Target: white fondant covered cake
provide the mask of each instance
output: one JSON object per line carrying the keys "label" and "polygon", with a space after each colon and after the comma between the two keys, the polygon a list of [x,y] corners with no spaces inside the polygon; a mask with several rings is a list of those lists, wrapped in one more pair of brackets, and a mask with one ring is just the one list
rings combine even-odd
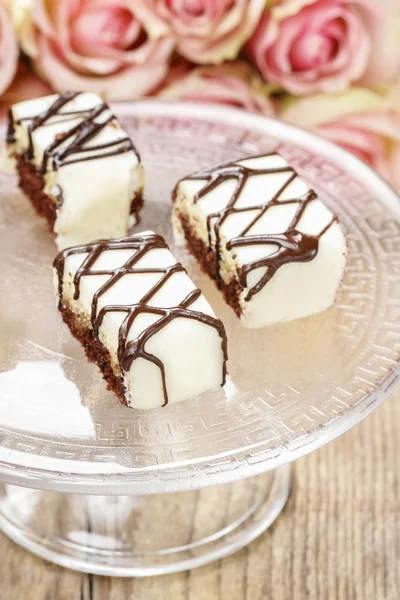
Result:
{"label": "white fondant covered cake", "polygon": [[174,191],[174,205],[173,224],[177,241],[186,243],[205,271],[215,278],[227,301],[234,309],[246,327],[255,328],[303,317],[325,310],[334,303],[337,290],[342,278],[346,260],[346,246],[344,234],[336,218],[318,197],[279,154],[272,153],[223,164],[217,167],[200,171],[181,180]]}
{"label": "white fondant covered cake", "polygon": [[72,332],[83,344],[90,360],[97,362],[109,384],[123,402],[135,408],[152,408],[181,401],[224,384],[226,373],[226,336],[223,324],[216,316],[206,299],[171,253],[164,239],[152,232],[144,232],[127,238],[97,241],[85,246],[69,248],[60,253],[54,262],[55,278],[61,314]]}
{"label": "white fondant covered cake", "polygon": [[111,111],[97,94],[68,92],[61,95],[53,95],[26,101],[14,105],[10,110],[7,140],[8,154],[15,159],[20,178],[20,186],[28,196],[39,214],[46,217],[57,236],[56,241],[59,249],[105,237],[116,237],[126,235],[131,221],[136,222],[142,202],[143,175],[139,157],[129,137]]}

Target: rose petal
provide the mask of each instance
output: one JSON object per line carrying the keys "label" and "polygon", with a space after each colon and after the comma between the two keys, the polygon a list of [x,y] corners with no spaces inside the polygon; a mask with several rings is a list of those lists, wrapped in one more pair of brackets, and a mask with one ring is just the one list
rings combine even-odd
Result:
{"label": "rose petal", "polygon": [[295,102],[282,111],[281,117],[290,122],[313,128],[316,132],[350,151],[369,164],[395,185],[400,186],[400,106],[399,102],[400,94],[400,86],[396,85],[383,96],[365,89],[353,89],[344,94],[331,97],[325,96],[317,96]]}
{"label": "rose petal", "polygon": [[[400,191],[400,145],[398,144],[392,148],[390,158],[388,162],[388,173],[387,178],[392,184],[399,193]],[[381,171],[382,173],[382,166]]]}
{"label": "rose petal", "polygon": [[32,7],[32,18],[34,23],[40,28],[41,32],[51,39],[57,39],[57,34],[55,28],[48,12],[45,0],[33,0]]}
{"label": "rose petal", "polygon": [[82,11],[71,24],[71,44],[75,51],[81,55],[86,56],[98,56],[99,50],[105,50],[114,49],[118,51],[127,49],[134,44],[140,35],[141,27],[138,21],[132,18],[132,14],[126,9],[118,6],[112,7],[104,6],[100,5],[89,5],[86,10]]}
{"label": "rose petal", "polygon": [[393,111],[387,111],[379,113],[374,113],[364,112],[360,114],[354,114],[350,117],[347,117],[342,120],[344,126],[348,125],[386,138],[396,142],[400,142],[400,114],[397,114]]}
{"label": "rose petal", "polygon": [[146,0],[135,0],[135,13],[137,17],[143,24],[149,36],[154,39],[164,36],[172,34],[171,26],[161,13],[161,10],[155,10],[155,4]]}
{"label": "rose petal", "polygon": [[360,151],[373,157],[383,152],[385,148],[383,140],[380,136],[357,127],[353,124],[349,122],[347,124],[343,122],[321,125],[316,130],[319,134],[323,135],[335,143],[342,144],[346,143],[354,148],[356,148]]}
{"label": "rose petal", "polygon": [[[124,68],[113,74],[103,77],[79,74],[68,66],[60,57],[51,41],[44,36],[39,35],[38,43],[41,57],[39,68],[45,73],[46,77],[53,87],[59,92],[71,90],[79,91],[84,90],[100,93],[106,100],[129,100],[150,93],[165,76],[167,69],[167,64],[160,61],[149,65],[132,65]],[[162,39],[158,43],[160,54],[164,43]],[[163,48],[169,52],[169,43],[167,48]]]}
{"label": "rose petal", "polygon": [[272,6],[272,15],[275,20],[280,21],[297,14],[304,8],[309,5],[314,4],[317,0],[284,0],[283,2],[279,2]]}
{"label": "rose petal", "polygon": [[[365,81],[371,70],[376,52],[376,39],[371,33],[371,20],[375,23],[374,27],[382,33],[384,22],[386,26],[386,35],[390,38],[387,19],[382,17],[383,9],[377,9],[376,4],[371,10],[371,0],[291,0],[281,0],[265,13],[246,48],[248,55],[261,72],[265,80],[276,82],[292,94],[303,95],[318,92],[332,93],[346,90],[352,82]],[[393,72],[393,64],[399,65],[399,53],[391,40],[390,63],[389,71]],[[380,84],[387,81],[387,69],[381,70]],[[383,63],[385,58],[381,52],[380,58]],[[385,46],[388,53],[388,43]],[[378,12],[380,17],[375,19]]]}
{"label": "rose petal", "polygon": [[5,91],[12,81],[15,75],[17,68],[19,51],[16,39],[14,34],[10,17],[5,7],[0,3],[0,94]]}
{"label": "rose petal", "polygon": [[353,0],[355,10],[357,10],[365,25],[372,41],[372,50],[367,68],[359,83],[368,87],[373,87],[391,81],[398,73],[400,65],[400,39],[398,29],[399,10],[398,3],[391,5],[385,3],[385,7],[373,0]]}
{"label": "rose petal", "polygon": [[396,106],[400,89],[397,95],[394,90],[385,96],[380,95],[363,88],[352,88],[345,93],[332,95],[317,95],[297,100],[291,100],[287,106],[283,106],[280,116],[284,121],[295,124],[299,124],[304,127],[314,127],[323,123],[334,121],[344,117],[362,112],[383,111]]}
{"label": "rose petal", "polygon": [[[159,60],[166,61],[173,51],[174,43],[172,38],[155,41],[142,39],[141,27],[133,12],[130,33],[134,30],[138,36],[139,45],[131,50],[121,50],[104,46],[98,47],[95,56],[85,56],[75,51],[71,44],[69,17],[71,13],[75,14],[79,11],[91,10],[90,5],[86,0],[74,0],[73,12],[69,6],[70,0],[55,0],[49,3],[53,7],[52,12],[58,27],[54,26],[50,19],[49,14],[46,10],[45,0],[35,0],[34,11],[35,21],[40,31],[44,32],[53,42],[53,52],[57,52],[58,56],[79,73],[86,75],[92,74],[103,76],[114,74],[117,70],[130,64],[144,64]],[[122,5],[128,7],[128,3],[122,0]],[[99,0],[98,8],[103,4],[103,0]],[[39,56],[36,61],[40,63]],[[112,0],[107,0],[109,5]]]}
{"label": "rose petal", "polygon": [[146,29],[152,37],[163,36],[167,32],[176,38],[179,53],[186,58],[196,63],[207,64],[205,63],[219,64],[226,60],[234,59],[245,42],[254,32],[265,6],[265,0],[221,0],[217,2],[208,0],[201,0],[204,11],[193,10],[192,15],[183,3],[177,4],[162,0],[135,0],[135,13],[143,22]]}
{"label": "rose petal", "polygon": [[246,63],[237,62],[224,65],[220,67],[200,67],[187,74],[183,75],[179,80],[161,90],[158,95],[164,99],[175,99],[226,104],[267,115],[272,115],[274,111],[273,103],[261,92],[262,84],[258,77]]}

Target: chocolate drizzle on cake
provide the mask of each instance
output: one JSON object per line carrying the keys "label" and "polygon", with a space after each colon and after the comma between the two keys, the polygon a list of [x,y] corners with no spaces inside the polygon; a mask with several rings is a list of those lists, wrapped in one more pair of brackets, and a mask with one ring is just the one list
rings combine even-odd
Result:
{"label": "chocolate drizzle on cake", "polygon": [[13,109],[9,108],[7,114],[7,125],[6,140],[7,144],[11,144],[15,142],[15,130],[13,116],[12,110]]}
{"label": "chocolate drizzle on cake", "polygon": [[[238,278],[242,287],[246,289],[248,274],[258,268],[267,267],[266,271],[257,284],[250,288],[245,299],[247,302],[268,283],[282,265],[294,262],[307,262],[313,260],[318,252],[319,240],[336,220],[335,216],[322,231],[316,236],[309,235],[301,232],[296,228],[308,204],[317,197],[316,193],[312,190],[299,197],[280,201],[280,197],[285,190],[298,176],[294,169],[290,167],[255,169],[233,162],[229,162],[219,167],[201,171],[185,178],[193,180],[206,180],[205,184],[194,197],[194,203],[198,202],[214,189],[226,180],[233,179],[237,180],[235,189],[228,203],[222,210],[211,213],[207,218],[208,242],[210,252],[215,251],[215,277],[219,288],[221,283],[220,267],[221,259],[221,227],[228,217],[234,214],[257,211],[256,215],[248,225],[241,231],[239,235],[229,240],[226,245],[227,250],[232,250],[236,247],[256,245],[270,245],[278,247],[273,253],[266,257],[248,263],[238,269]],[[288,173],[288,177],[272,198],[254,205],[238,208],[237,204],[248,178],[254,176],[279,174]],[[298,204],[298,208],[286,231],[275,234],[262,234],[252,235],[251,230],[263,215],[274,205]],[[274,156],[274,152],[262,156]]]}
{"label": "chocolate drizzle on cake", "polygon": [[[52,123],[54,118],[58,121],[66,122],[78,118],[82,118],[79,123],[65,132],[57,136],[53,143],[45,149],[40,170],[42,176],[46,173],[48,162],[51,158],[54,171],[58,169],[64,165],[107,157],[131,151],[137,153],[131,141],[128,137],[117,138],[106,143],[86,145],[100,133],[102,129],[112,122],[117,122],[109,107],[105,102],[89,109],[69,110],[61,110],[80,95],[76,92],[65,92],[54,101],[49,108],[36,116],[28,117],[18,120],[19,125],[23,121],[31,121],[28,127],[28,146],[24,157],[26,161],[31,161],[34,156],[33,132],[39,128]],[[12,144],[15,140],[15,133],[12,112],[9,116],[7,142]]]}
{"label": "chocolate drizzle on cake", "polygon": [[[122,371],[129,371],[134,359],[142,358],[151,362],[160,369],[165,406],[168,402],[168,395],[164,363],[156,356],[146,351],[146,342],[176,318],[192,319],[216,329],[221,337],[224,359],[223,386],[226,378],[227,340],[224,326],[219,319],[190,308],[202,293],[199,289],[195,289],[175,307],[161,308],[149,305],[150,300],[159,292],[173,274],[186,271],[180,262],[165,268],[139,267],[135,266],[143,256],[154,249],[169,248],[161,236],[154,234],[122,238],[115,240],[101,240],[87,245],[67,249],[59,253],[53,265],[58,274],[60,306],[62,306],[62,291],[65,259],[72,254],[88,253],[86,257],[74,276],[74,300],[79,298],[82,277],[108,275],[109,279],[101,286],[93,296],[91,310],[91,322],[95,335],[99,340],[99,330],[106,314],[110,312],[127,313],[119,329],[118,350],[118,361]],[[142,298],[138,303],[130,305],[107,305],[98,310],[98,300],[124,276],[133,273],[160,274],[160,278]],[[122,267],[108,270],[96,270],[95,265],[96,261],[103,252],[122,249],[134,250],[134,253]],[[160,318],[148,327],[136,338],[128,341],[129,330],[138,314],[154,314]]]}

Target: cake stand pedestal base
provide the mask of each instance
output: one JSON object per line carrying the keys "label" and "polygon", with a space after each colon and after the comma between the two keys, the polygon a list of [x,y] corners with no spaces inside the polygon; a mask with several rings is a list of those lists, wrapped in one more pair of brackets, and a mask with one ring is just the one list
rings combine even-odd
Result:
{"label": "cake stand pedestal base", "polygon": [[206,564],[231,554],[245,546],[268,528],[281,512],[290,494],[291,468],[287,465],[274,471],[230,484],[171,494],[134,496],[99,496],[34,490],[7,484],[3,485],[0,503],[0,529],[16,543],[47,560],[78,571],[109,576],[149,576],[183,571]]}

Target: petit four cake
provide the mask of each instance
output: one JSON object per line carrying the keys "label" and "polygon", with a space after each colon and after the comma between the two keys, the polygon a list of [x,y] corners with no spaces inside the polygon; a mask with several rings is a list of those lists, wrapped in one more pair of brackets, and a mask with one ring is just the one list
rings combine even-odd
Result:
{"label": "petit four cake", "polygon": [[334,303],[337,290],[342,278],[346,259],[346,246],[344,234],[336,218],[318,197],[278,153],[240,159],[212,168],[203,170],[182,179],[177,185],[173,194],[174,207],[173,224],[177,242],[186,243],[190,252],[197,258],[203,270],[216,280],[227,302],[241,319],[245,327],[255,328],[308,316],[326,309]]}
{"label": "petit four cake", "polygon": [[39,214],[45,217],[56,235],[58,249],[104,237],[119,237],[127,234],[128,226],[137,221],[142,202],[143,175],[139,157],[130,139],[106,103],[97,94],[68,92],[26,101],[16,104],[10,109],[7,136],[7,149],[9,157],[13,158],[19,177],[19,184]]}
{"label": "petit four cake", "polygon": [[182,401],[225,384],[226,375],[227,341],[224,327],[201,292],[191,281],[182,265],[172,255],[163,237],[149,231],[132,236],[113,240],[102,240],[60,251],[54,262],[55,283],[59,300],[59,309],[66,324],[84,347],[88,358],[98,364],[109,386],[124,404],[135,408],[148,409]]}

